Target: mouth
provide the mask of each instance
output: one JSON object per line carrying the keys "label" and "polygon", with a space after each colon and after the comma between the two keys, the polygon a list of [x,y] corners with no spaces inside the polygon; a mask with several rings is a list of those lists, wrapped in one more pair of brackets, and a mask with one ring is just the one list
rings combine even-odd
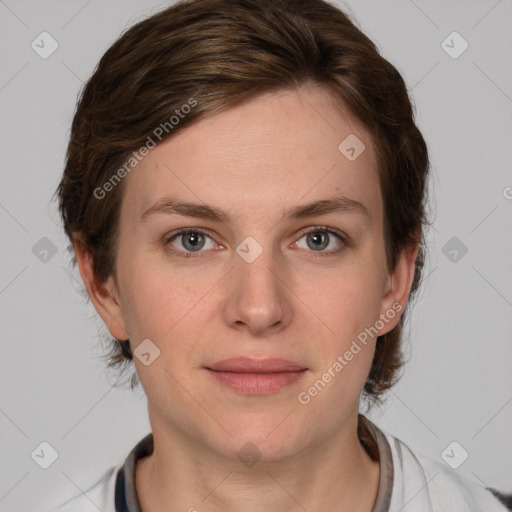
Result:
{"label": "mouth", "polygon": [[223,385],[241,393],[250,395],[265,394],[276,392],[301,380],[308,369],[301,365],[294,362],[282,359],[267,359],[259,360],[248,358],[234,358],[225,360],[203,368],[215,379]]}

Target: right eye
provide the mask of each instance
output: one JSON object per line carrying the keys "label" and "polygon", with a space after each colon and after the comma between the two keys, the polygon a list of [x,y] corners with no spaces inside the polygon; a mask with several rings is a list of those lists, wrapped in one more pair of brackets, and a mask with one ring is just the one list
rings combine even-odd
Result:
{"label": "right eye", "polygon": [[[192,253],[206,252],[201,249],[212,249],[215,243],[209,235],[202,230],[194,228],[184,228],[179,230],[166,239],[166,244],[167,244],[172,246],[171,250],[180,256],[187,257],[196,256]],[[207,247],[207,238],[211,241],[210,247]]]}

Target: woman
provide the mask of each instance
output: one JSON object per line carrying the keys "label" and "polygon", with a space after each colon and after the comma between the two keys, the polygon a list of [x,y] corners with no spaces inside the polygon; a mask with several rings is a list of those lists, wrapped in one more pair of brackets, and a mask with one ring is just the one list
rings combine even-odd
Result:
{"label": "woman", "polygon": [[122,466],[111,468],[92,489],[62,506],[61,511],[157,512],[167,510],[308,511],[498,511],[506,509],[490,491],[435,462],[413,453],[404,443],[379,429],[359,412],[361,397],[377,403],[396,381],[402,362],[400,339],[407,306],[419,286],[424,257],[425,198],[429,165],[427,146],[414,121],[410,100],[402,77],[342,11],[322,1],[194,0],[177,4],[130,28],[105,54],[83,92],[73,123],[64,174],[58,190],[61,214],[91,301],[114,338],[111,365],[135,364],[132,386],[139,380],[147,396],[151,432],[135,446]]}

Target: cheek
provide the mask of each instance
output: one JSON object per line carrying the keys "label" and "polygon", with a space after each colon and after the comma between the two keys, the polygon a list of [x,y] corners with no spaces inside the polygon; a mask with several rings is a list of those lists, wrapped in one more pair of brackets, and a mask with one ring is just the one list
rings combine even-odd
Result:
{"label": "cheek", "polygon": [[316,336],[315,344],[318,348],[318,362],[311,380],[305,388],[305,399],[313,401],[314,396],[318,414],[323,414],[321,404],[353,403],[354,408],[366,380],[371,367],[377,337],[372,329],[379,318],[381,291],[381,275],[374,265],[365,265],[362,258],[358,263],[351,266],[338,273],[336,279],[316,282],[322,286],[316,286],[312,303],[322,322],[321,329],[327,336]]}
{"label": "cheek", "polygon": [[372,325],[378,318],[381,295],[380,290],[380,275],[373,269],[363,269],[354,267],[350,270],[338,272],[335,278],[331,277],[316,282],[314,288],[309,287],[309,294],[310,298],[306,303],[310,302],[315,312],[324,325],[328,327],[332,336],[339,340],[347,340],[358,335],[361,330]]}
{"label": "cheek", "polygon": [[[157,367],[167,369],[174,375],[180,375],[182,380],[188,377],[188,371],[204,362],[205,342],[210,328],[219,314],[221,302],[216,292],[219,288],[219,276],[217,272],[198,273],[197,269],[180,265],[170,265],[155,258],[146,258],[142,254],[134,254],[129,264],[124,267],[125,284],[123,302],[123,314],[133,350],[145,339],[151,340],[160,352]],[[153,379],[154,372],[146,372],[146,367],[139,364],[135,357],[135,363],[141,380]]]}
{"label": "cheek", "polygon": [[[336,285],[332,284],[329,292],[324,292],[317,295],[317,307],[323,322],[330,328],[323,330],[328,336],[315,336],[317,363],[309,381],[305,383],[298,398],[301,404],[309,404],[307,408],[314,416],[323,418],[327,422],[338,421],[344,410],[341,404],[356,408],[371,367],[377,337],[372,337],[371,328],[379,317],[379,303],[375,284],[376,280],[371,275],[365,274],[366,279],[361,280],[362,275],[352,274],[350,280],[346,275],[344,280]],[[338,413],[333,415],[332,411],[339,409]]]}
{"label": "cheek", "polygon": [[[129,274],[130,278],[125,287],[125,300],[123,304],[123,311],[132,348],[136,370],[143,387],[150,396],[158,395],[160,390],[167,390],[172,397],[179,393],[179,386],[171,376],[183,382],[189,377],[187,372],[197,356],[197,348],[201,335],[201,320],[197,317],[201,312],[201,300],[207,291],[193,286],[190,277],[183,277],[179,272],[152,266],[147,262],[137,265],[135,260]],[[150,365],[146,366],[143,361],[137,358],[137,345],[148,338],[154,346],[146,343],[145,347],[150,347],[151,357],[158,354]],[[189,390],[193,391],[193,383],[186,385]]]}
{"label": "cheek", "polygon": [[149,261],[141,261],[134,255],[132,261],[124,267],[124,283],[123,312],[129,333],[134,343],[146,338],[156,341],[170,335],[181,319],[186,317],[188,311],[200,298],[199,293],[194,293],[188,279],[178,271],[164,268]]}

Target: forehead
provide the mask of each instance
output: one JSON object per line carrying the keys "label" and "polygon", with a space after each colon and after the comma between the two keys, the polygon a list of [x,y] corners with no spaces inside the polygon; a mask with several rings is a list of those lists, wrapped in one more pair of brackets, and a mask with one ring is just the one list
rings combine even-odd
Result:
{"label": "forehead", "polygon": [[222,206],[228,204],[240,214],[256,216],[328,196],[343,195],[367,205],[368,209],[379,209],[380,193],[373,141],[358,120],[336,103],[329,92],[319,86],[266,94],[191,125],[151,150],[127,177],[123,205],[129,202],[131,211],[141,213],[166,196],[178,197],[191,201]]}

